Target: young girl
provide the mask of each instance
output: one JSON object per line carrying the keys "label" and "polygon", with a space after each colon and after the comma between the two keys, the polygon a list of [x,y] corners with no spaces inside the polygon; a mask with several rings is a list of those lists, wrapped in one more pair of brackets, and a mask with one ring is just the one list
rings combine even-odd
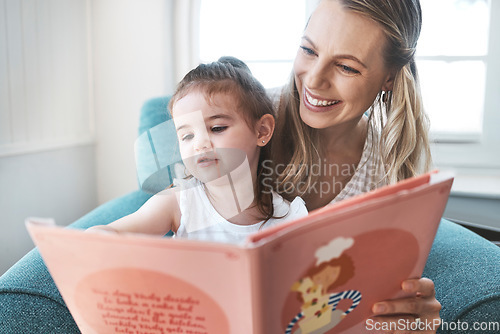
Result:
{"label": "young girl", "polygon": [[171,230],[178,236],[193,239],[229,242],[241,242],[250,234],[267,227],[306,215],[307,211],[301,198],[297,197],[290,203],[264,185],[262,164],[268,157],[267,147],[274,131],[273,106],[263,87],[252,75],[244,63],[234,58],[224,57],[213,63],[200,65],[185,76],[176,89],[169,106],[176,129],[182,159],[189,175],[184,179],[174,181],[176,187],[165,190],[152,197],[136,212],[109,224],[92,227],[89,231],[131,232],[164,235]]}

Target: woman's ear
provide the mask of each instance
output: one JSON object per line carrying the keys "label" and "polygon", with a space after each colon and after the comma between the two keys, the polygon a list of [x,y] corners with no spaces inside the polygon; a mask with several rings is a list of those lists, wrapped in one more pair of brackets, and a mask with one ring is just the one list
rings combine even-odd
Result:
{"label": "woman's ear", "polygon": [[274,117],[270,114],[266,114],[261,117],[257,124],[256,130],[257,132],[257,145],[262,147],[266,145],[270,140],[273,134],[275,126],[275,121]]}
{"label": "woman's ear", "polygon": [[394,80],[396,73],[394,70],[391,70],[388,74],[382,86],[382,91],[391,91],[393,90]]}

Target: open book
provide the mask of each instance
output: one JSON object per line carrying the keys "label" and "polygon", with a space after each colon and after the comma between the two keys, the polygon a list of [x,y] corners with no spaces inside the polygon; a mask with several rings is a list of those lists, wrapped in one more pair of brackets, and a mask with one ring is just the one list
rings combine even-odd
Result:
{"label": "open book", "polygon": [[237,245],[137,235],[94,234],[27,219],[27,227],[68,307],[82,333],[148,333],[153,334],[176,333],[220,334],[271,333],[367,333],[366,321],[375,302],[402,296],[400,286],[403,279],[420,277],[422,272],[450,192],[453,179],[443,173],[434,172],[373,191],[312,212],[306,217],[266,229],[251,236],[244,245]]}

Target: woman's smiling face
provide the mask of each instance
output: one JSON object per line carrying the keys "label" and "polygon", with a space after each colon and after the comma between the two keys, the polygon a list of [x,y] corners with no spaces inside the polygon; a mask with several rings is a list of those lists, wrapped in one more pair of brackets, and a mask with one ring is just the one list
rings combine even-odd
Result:
{"label": "woman's smiling face", "polygon": [[369,109],[380,90],[390,90],[392,83],[390,72],[384,64],[383,53],[386,40],[384,33],[379,24],[361,15],[344,9],[338,0],[323,0],[312,15],[306,28],[294,64],[295,81],[300,97],[300,115],[302,120],[311,127],[320,129],[359,119],[365,111]]}

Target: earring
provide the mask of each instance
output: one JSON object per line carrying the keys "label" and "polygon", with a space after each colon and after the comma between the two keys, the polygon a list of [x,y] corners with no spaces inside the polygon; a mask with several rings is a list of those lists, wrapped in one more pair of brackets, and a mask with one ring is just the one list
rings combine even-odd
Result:
{"label": "earring", "polygon": [[382,91],[381,95],[381,99],[383,103],[387,103],[387,102],[390,98],[392,96],[390,96],[392,92],[390,91]]}
{"label": "earring", "polygon": [[263,145],[265,142],[263,139],[262,141]]}

